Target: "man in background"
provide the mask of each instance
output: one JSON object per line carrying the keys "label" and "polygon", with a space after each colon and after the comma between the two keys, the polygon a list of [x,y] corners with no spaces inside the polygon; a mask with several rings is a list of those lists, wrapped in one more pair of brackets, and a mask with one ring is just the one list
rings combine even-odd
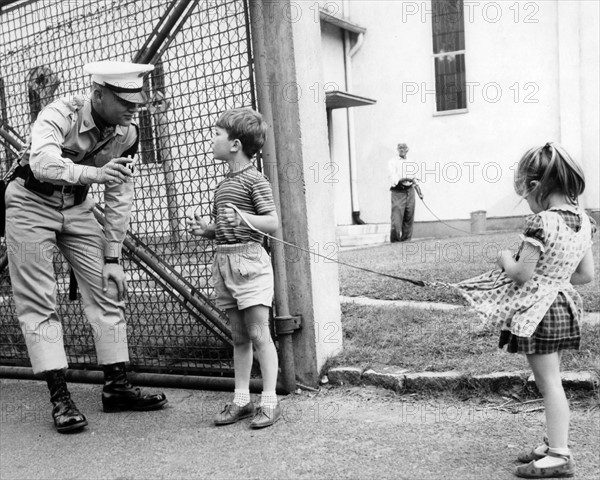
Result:
{"label": "man in background", "polygon": [[397,147],[398,151],[398,156],[391,159],[388,165],[391,195],[391,224],[390,241],[393,243],[407,241],[411,240],[413,227],[415,208],[415,189],[418,188],[415,178],[409,178],[405,176],[406,170],[404,163],[406,160],[409,149],[406,143],[399,143]]}

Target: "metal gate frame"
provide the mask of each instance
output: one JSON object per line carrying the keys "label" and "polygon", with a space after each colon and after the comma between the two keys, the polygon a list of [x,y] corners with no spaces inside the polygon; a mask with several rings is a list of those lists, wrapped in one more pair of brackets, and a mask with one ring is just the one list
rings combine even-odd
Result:
{"label": "metal gate frame", "polygon": [[[231,31],[244,31],[246,37],[238,41],[220,43],[212,35],[210,42],[217,42],[217,51],[240,49],[231,55],[240,61],[238,76],[243,93],[238,96],[223,94],[210,105],[209,114],[199,118],[202,131],[204,118],[215,118],[218,112],[234,106],[256,106],[249,26],[248,4],[242,0],[205,2],[181,0],[162,2],[121,0],[116,6],[127,12],[119,17],[131,22],[152,8],[137,10],[135,4],[161,4],[162,14],[141,46],[129,60],[141,63],[153,63],[157,67],[147,87],[155,102],[140,114],[142,164],[148,165],[152,161],[161,168],[165,179],[168,217],[158,220],[164,235],[152,237],[147,231],[129,232],[124,243],[124,266],[133,278],[134,292],[143,299],[143,288],[150,285],[173,305],[177,305],[188,324],[179,324],[182,333],[174,337],[176,346],[148,345],[148,340],[160,335],[144,334],[144,328],[154,330],[158,325],[146,325],[141,318],[146,312],[132,314],[129,301],[130,350],[145,349],[171,352],[168,361],[155,360],[151,355],[132,355],[131,367],[138,372],[232,376],[232,344],[227,317],[210,302],[211,289],[206,282],[207,274],[192,271],[182,262],[173,262],[174,257],[202,258],[205,265],[213,253],[212,247],[206,244],[190,248],[190,241],[184,238],[180,224],[182,217],[171,213],[180,213],[189,202],[190,194],[179,195],[177,187],[181,185],[182,177],[174,166],[179,159],[173,157],[169,127],[173,125],[165,79],[169,74],[164,65],[173,45],[191,41],[182,39],[200,17],[224,14],[217,23],[219,28],[232,22]],[[65,301],[68,288],[68,269],[65,261],[58,255],[55,262],[59,288],[59,310],[69,336],[80,336],[79,343],[67,346],[77,352],[68,356],[73,368],[94,369],[94,355],[89,352],[90,330],[80,326],[81,308]],[[5,246],[2,242],[0,290],[3,299],[0,311],[3,330],[0,340],[0,365],[27,366],[28,362],[19,330],[16,325],[9,278],[7,274]],[[0,142],[4,147],[4,156],[0,153],[2,171],[6,172],[17,156],[15,149],[24,139],[24,128],[12,125],[8,120],[8,110],[24,105],[7,102],[6,93],[14,84],[7,84],[2,67],[0,71]],[[201,356],[199,362],[194,362],[193,354],[184,354],[178,359],[171,354],[178,348],[196,353],[197,349],[193,344],[193,328],[201,328],[212,345],[201,347],[213,352],[213,358]],[[18,14],[20,9],[27,10],[40,1],[0,1],[0,21],[9,13]],[[82,2],[56,2],[50,5],[46,2],[43,7],[48,9],[52,7],[67,9],[67,14],[78,13]],[[224,171],[213,165],[214,176],[200,183],[213,188]],[[41,95],[36,98],[39,108],[52,99]],[[203,209],[212,195],[201,192]],[[93,4],[99,8],[114,3],[98,1]],[[102,222],[102,204],[94,212]],[[0,64],[4,64],[7,53],[0,50]],[[197,287],[198,280],[204,280],[204,287]],[[144,341],[133,345],[139,337]],[[148,218],[143,214],[140,224]]]}

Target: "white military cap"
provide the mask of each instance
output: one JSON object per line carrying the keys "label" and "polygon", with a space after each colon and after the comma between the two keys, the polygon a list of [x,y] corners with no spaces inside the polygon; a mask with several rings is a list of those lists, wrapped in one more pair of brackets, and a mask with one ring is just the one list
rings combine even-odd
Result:
{"label": "white military cap", "polygon": [[108,88],[117,96],[131,103],[146,103],[148,99],[146,94],[142,91],[144,76],[154,69],[154,65],[148,64],[139,64],[127,62],[109,61],[101,61],[87,64],[83,67],[85,72],[92,75],[92,81]]}

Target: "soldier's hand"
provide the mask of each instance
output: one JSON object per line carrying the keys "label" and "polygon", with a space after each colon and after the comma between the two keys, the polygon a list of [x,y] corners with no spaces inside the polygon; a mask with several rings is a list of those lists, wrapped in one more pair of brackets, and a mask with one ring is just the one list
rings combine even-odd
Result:
{"label": "soldier's hand", "polygon": [[133,165],[133,159],[126,157],[119,157],[111,160],[103,166],[96,169],[95,176],[90,175],[88,178],[81,180],[85,183],[97,183],[102,184],[111,183],[119,183],[119,184],[127,182],[133,175],[131,166]]}
{"label": "soldier's hand", "polygon": [[121,265],[114,263],[105,263],[103,268],[102,277],[102,283],[104,292],[111,296],[115,294],[110,291],[114,288],[117,290],[116,295],[117,299],[120,301],[125,299],[127,292],[127,281],[126,276]]}

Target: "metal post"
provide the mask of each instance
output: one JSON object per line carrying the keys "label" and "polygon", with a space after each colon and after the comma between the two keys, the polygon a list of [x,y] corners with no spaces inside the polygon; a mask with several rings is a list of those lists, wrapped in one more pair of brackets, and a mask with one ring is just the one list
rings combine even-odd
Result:
{"label": "metal post", "polygon": [[[264,171],[272,183],[274,200],[277,210],[281,211],[275,142],[273,134],[273,116],[269,96],[265,62],[264,29],[264,19],[261,7],[261,2],[251,1],[249,3],[256,85],[258,108],[264,119],[269,125],[269,130],[262,152]],[[296,373],[292,336],[295,324],[299,325],[299,320],[294,324],[294,317],[290,316],[287,287],[287,277],[283,244],[276,242],[271,243],[271,252],[274,269],[275,291],[275,329],[279,343],[280,359],[280,365],[282,376],[281,385],[290,393],[296,389]],[[278,238],[282,238],[281,220],[280,225],[274,235]]]}

